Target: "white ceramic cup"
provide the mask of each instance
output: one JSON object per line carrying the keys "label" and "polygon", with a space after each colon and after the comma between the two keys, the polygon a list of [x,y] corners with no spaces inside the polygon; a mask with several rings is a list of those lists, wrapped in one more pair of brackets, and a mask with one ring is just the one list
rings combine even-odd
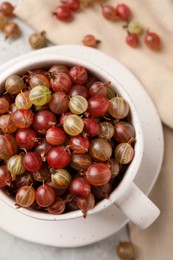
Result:
{"label": "white ceramic cup", "polygon": [[[99,59],[97,66],[87,61],[82,59],[69,57],[64,55],[52,55],[47,54],[34,57],[21,61],[2,72],[0,76],[0,91],[2,94],[2,86],[4,85],[4,81],[12,74],[22,74],[29,70],[47,67],[48,68],[54,64],[65,64],[72,65],[77,64],[85,67],[93,74],[103,81],[111,81],[111,87],[121,96],[127,101],[130,107],[131,115],[131,120],[136,132],[135,153],[134,158],[128,167],[122,180],[116,189],[110,195],[109,199],[105,199],[98,203],[93,209],[88,211],[88,214],[93,214],[102,210],[103,210],[113,204],[119,208],[129,219],[140,227],[145,228],[152,224],[156,220],[160,213],[160,211],[156,205],[137,187],[133,181],[138,172],[139,167],[142,159],[144,149],[143,134],[141,123],[139,119],[137,110],[124,87],[117,81],[116,76],[105,71],[99,67]],[[28,216],[42,220],[66,220],[83,216],[80,210],[70,212],[59,215],[54,215],[33,210],[26,208],[22,208],[16,209],[14,200],[10,197],[2,190],[0,190],[0,199],[14,209]]]}

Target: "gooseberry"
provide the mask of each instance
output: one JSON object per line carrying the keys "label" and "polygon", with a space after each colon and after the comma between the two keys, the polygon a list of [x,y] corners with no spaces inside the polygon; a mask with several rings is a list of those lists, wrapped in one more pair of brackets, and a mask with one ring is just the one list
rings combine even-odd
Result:
{"label": "gooseberry", "polygon": [[51,111],[47,110],[43,110],[38,112],[34,115],[32,126],[35,130],[41,132],[45,132],[51,127],[54,125],[56,125],[57,121],[56,117]]}
{"label": "gooseberry", "polygon": [[1,129],[3,133],[13,133],[17,130],[17,126],[14,123],[12,119],[12,116],[10,114],[7,114],[0,116],[0,129]]}
{"label": "gooseberry", "polygon": [[71,98],[70,99],[69,104],[69,108],[72,113],[75,114],[79,115],[83,113],[87,110],[88,106],[88,102],[87,102],[86,98],[82,97],[84,96],[77,95]]}
{"label": "gooseberry", "polygon": [[91,156],[89,154],[85,153],[86,154],[72,154],[71,157],[70,161],[70,165],[73,169],[82,171],[83,170],[87,170],[87,168],[91,165],[92,161]]}
{"label": "gooseberry", "polygon": [[84,123],[81,117],[80,117],[77,115],[74,114],[66,116],[64,121],[63,124],[64,131],[71,136],[76,136],[80,134],[83,130],[84,126]]}
{"label": "gooseberry", "polygon": [[59,145],[64,143],[66,139],[67,136],[66,135],[63,129],[56,127],[52,127],[48,129],[46,133],[46,136],[45,137],[47,142],[52,145]]}
{"label": "gooseberry", "polygon": [[5,160],[5,161],[9,159],[12,156],[16,154],[17,154],[18,149],[16,141],[14,137],[10,134],[3,134],[5,135],[0,135],[0,158],[1,160]]}
{"label": "gooseberry", "polygon": [[71,67],[69,71],[69,75],[74,83],[77,84],[85,84],[87,82],[88,78],[88,73],[86,69],[86,68],[83,67],[78,65],[75,65]]}
{"label": "gooseberry", "polygon": [[108,198],[111,193],[113,188],[111,183],[110,182],[106,182],[108,183],[98,186],[93,186],[92,184],[91,190],[95,198],[100,200],[103,199]]}
{"label": "gooseberry", "polygon": [[42,161],[39,155],[35,152],[29,152],[25,154],[23,158],[23,164],[24,168],[30,172],[35,172],[41,169],[42,165]]}
{"label": "gooseberry", "polygon": [[135,21],[130,21],[127,26],[127,30],[128,32],[133,34],[137,34],[137,35],[141,33],[143,29],[141,24],[139,22]]}
{"label": "gooseberry", "polygon": [[104,116],[107,111],[109,106],[109,102],[107,98],[100,96],[96,96],[98,97],[92,97],[88,99],[88,107],[87,112],[88,112],[90,116],[96,117],[100,117]]}
{"label": "gooseberry", "polygon": [[35,73],[31,71],[29,74],[29,77],[28,82],[31,88],[33,88],[37,86],[44,86],[48,88],[50,88],[50,84],[49,80],[47,76],[41,73]]}
{"label": "gooseberry", "polygon": [[126,100],[121,97],[115,97],[110,100],[109,105],[108,112],[109,112],[111,116],[117,119],[122,119],[126,117],[128,115],[129,111],[129,106]]}
{"label": "gooseberry", "polygon": [[32,107],[32,102],[30,100],[29,96],[29,92],[27,91],[23,92],[21,92],[16,96],[15,100],[15,104],[18,109],[28,109]]}
{"label": "gooseberry", "polygon": [[60,5],[56,7],[54,13],[53,11],[54,16],[55,14],[57,18],[58,19],[62,21],[67,21],[71,19],[72,18],[71,9],[69,7],[62,5]]}
{"label": "gooseberry", "polygon": [[134,139],[135,135],[135,130],[132,124],[128,122],[124,121],[121,121],[117,122],[114,126],[114,138],[120,143],[125,143],[129,141],[133,136]]}
{"label": "gooseberry", "polygon": [[116,7],[116,15],[122,20],[129,20],[129,19],[131,16],[131,12],[129,7],[125,4],[118,4]]}
{"label": "gooseberry", "polygon": [[0,115],[1,115],[7,112],[9,108],[9,102],[4,98],[0,98]]}
{"label": "gooseberry", "polygon": [[111,176],[111,171],[109,167],[106,164],[102,163],[92,163],[88,168],[86,174],[87,181],[91,184],[95,186],[100,186],[105,184],[110,180]]}
{"label": "gooseberry", "polygon": [[108,92],[107,87],[108,86],[109,86],[111,82],[110,81],[106,82],[99,82],[97,81],[92,84],[91,85],[89,88],[89,95],[92,97],[96,96],[100,96],[107,97]]}
{"label": "gooseberry", "polygon": [[84,125],[84,132],[90,137],[94,137],[98,135],[100,130],[99,124],[95,119],[91,118],[85,118],[83,119]]}
{"label": "gooseberry", "polygon": [[96,47],[98,43],[102,42],[101,41],[96,39],[94,35],[89,34],[85,35],[85,36],[82,41],[82,42],[85,46],[92,47]]}
{"label": "gooseberry", "polygon": [[78,197],[76,199],[76,203],[79,208],[82,212],[83,213],[83,217],[86,218],[86,217],[88,210],[90,210],[94,208],[95,204],[95,199],[94,195],[90,192],[86,198],[82,198]]}
{"label": "gooseberry", "polygon": [[134,156],[134,150],[132,146],[130,145],[132,144],[126,143],[120,143],[120,144],[116,146],[114,154],[115,154],[115,158],[118,163],[123,164],[127,164],[132,161],[132,160]]}
{"label": "gooseberry", "polygon": [[8,19],[4,14],[0,12],[0,30],[3,31],[8,22]]}
{"label": "gooseberry", "polygon": [[36,198],[35,196],[37,204],[42,207],[48,207],[54,202],[55,198],[55,193],[53,189],[54,188],[52,188],[46,184],[42,184],[44,185],[39,186],[36,191]]}
{"label": "gooseberry", "polygon": [[29,38],[29,43],[32,49],[40,49],[46,47],[47,43],[47,41],[45,35],[45,31],[41,31],[43,32],[36,32],[31,34]]}
{"label": "gooseberry", "polygon": [[43,86],[37,86],[35,87],[31,90],[29,94],[29,98],[32,103],[33,104],[37,106],[42,106],[48,103],[49,103],[49,102],[51,98],[51,93],[49,89],[47,87]]}
{"label": "gooseberry", "polygon": [[67,151],[62,147],[54,147],[56,148],[52,148],[48,153],[47,157],[47,161],[49,165],[50,166],[56,169],[62,168],[66,167],[69,164],[70,160],[70,153]]}
{"label": "gooseberry", "polygon": [[44,137],[43,139],[39,140],[38,141],[35,147],[34,151],[41,157],[42,161],[46,161],[46,156],[49,151],[53,148],[53,145],[49,144]]}
{"label": "gooseberry", "polygon": [[59,197],[55,199],[55,200],[51,205],[46,208],[47,211],[52,214],[57,215],[62,214],[65,210],[65,203],[63,199]]}
{"label": "gooseberry", "polygon": [[23,207],[28,207],[32,205],[34,203],[35,199],[35,189],[31,186],[24,185],[26,186],[22,186],[17,192],[15,198],[17,205]]}
{"label": "gooseberry", "polygon": [[77,177],[73,179],[70,186],[70,193],[75,196],[82,198],[86,198],[89,194],[91,191],[91,186],[87,180],[86,178],[81,177]]}
{"label": "gooseberry", "polygon": [[147,47],[152,50],[160,50],[161,46],[161,41],[159,35],[153,32],[150,32],[148,30],[144,38],[144,41]]}
{"label": "gooseberry", "polygon": [[34,130],[30,128],[25,128],[27,129],[18,129],[16,133],[16,139],[17,145],[21,148],[28,149],[26,150],[33,148],[38,140],[37,141],[37,136],[35,131]]}
{"label": "gooseberry", "polygon": [[25,86],[24,82],[22,78],[23,77],[21,77],[17,75],[12,75],[6,79],[5,84],[5,88],[6,92],[7,92],[13,95],[14,94],[18,94]]}
{"label": "gooseberry", "polygon": [[68,69],[65,65],[59,64],[54,64],[56,65],[52,65],[49,70],[48,72],[52,75],[53,74],[54,75],[56,73],[61,73],[59,72],[64,73],[68,73]]}
{"label": "gooseberry", "polygon": [[133,243],[129,241],[120,241],[116,248],[116,253],[119,258],[123,260],[123,259],[126,260],[132,260],[134,259],[136,255],[135,248]]}
{"label": "gooseberry", "polygon": [[68,7],[70,10],[75,11],[79,10],[80,8],[80,0],[66,0],[64,1],[63,1],[66,7]]}
{"label": "gooseberry", "polygon": [[139,40],[138,35],[137,35],[133,33],[129,33],[128,35],[127,33],[126,39],[126,43],[130,46],[135,48],[136,47],[139,45]]}
{"label": "gooseberry", "polygon": [[26,128],[30,127],[33,121],[34,114],[33,113],[30,109],[26,110],[27,109],[19,109],[15,111],[12,116],[12,120],[14,123],[16,127],[21,128]]}
{"label": "gooseberry", "polygon": [[109,142],[104,139],[100,138],[98,138],[93,140],[92,140],[90,144],[89,152],[93,159],[97,161],[106,161],[110,159],[112,154],[112,148]]}
{"label": "gooseberry", "polygon": [[6,39],[10,38],[15,39],[19,38],[21,34],[21,31],[17,23],[13,22],[8,22],[4,28],[3,33],[4,31],[5,39]]}
{"label": "gooseberry", "polygon": [[11,184],[12,178],[10,173],[7,168],[7,165],[1,165],[0,168],[0,188],[3,188]]}
{"label": "gooseberry", "polygon": [[114,128],[112,124],[113,123],[107,122],[101,122],[99,125],[99,135],[97,135],[101,138],[104,138],[108,140],[112,138],[114,134]]}
{"label": "gooseberry", "polygon": [[117,16],[116,11],[113,6],[106,4],[107,5],[103,5],[102,8],[102,13],[103,17],[107,19],[108,20],[114,21],[117,20]]}
{"label": "gooseberry", "polygon": [[10,158],[7,163],[7,167],[10,173],[15,175],[19,175],[25,172],[26,169],[24,168],[23,163],[23,156],[19,154],[17,155],[15,155]]}
{"label": "gooseberry", "polygon": [[60,189],[67,189],[69,186],[72,180],[70,173],[67,170],[63,169],[54,169],[51,174],[51,180],[53,187]]}
{"label": "gooseberry", "polygon": [[49,107],[52,112],[56,114],[60,114],[64,113],[68,110],[69,100],[68,96],[63,92],[57,92],[53,94],[52,93],[51,99],[49,103]]}
{"label": "gooseberry", "polygon": [[4,16],[9,17],[13,16],[13,14],[14,6],[9,2],[2,2],[0,5],[0,14],[1,12]]}
{"label": "gooseberry", "polygon": [[79,85],[74,85],[69,92],[69,95],[72,97],[78,95],[82,96],[87,99],[89,95],[88,89],[84,86],[82,85],[77,84]]}
{"label": "gooseberry", "polygon": [[56,72],[50,80],[50,85],[53,91],[57,92],[61,92],[68,93],[70,91],[72,84],[70,77],[66,74],[68,73],[59,72],[57,74]]}
{"label": "gooseberry", "polygon": [[88,151],[90,144],[89,139],[86,137],[81,136],[83,135],[78,135],[76,136],[71,136],[69,142],[69,144],[68,144],[70,148],[71,149],[72,149],[74,153],[82,154],[88,152]]}

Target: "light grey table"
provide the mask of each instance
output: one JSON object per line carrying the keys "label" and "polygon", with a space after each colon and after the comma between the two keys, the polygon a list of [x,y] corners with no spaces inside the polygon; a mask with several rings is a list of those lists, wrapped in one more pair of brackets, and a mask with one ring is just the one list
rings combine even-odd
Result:
{"label": "light grey table", "polygon": [[[72,248],[68,249],[51,247],[40,245],[25,241],[10,234],[3,230],[0,230],[0,260],[32,260],[48,260],[58,259],[65,260],[86,260],[90,259],[99,260],[110,260],[117,259],[115,252],[115,248],[118,243],[123,240],[128,240],[128,235],[127,228],[125,227],[119,231],[119,232],[108,238],[94,244],[78,248]],[[5,41],[2,33],[0,33],[0,66],[11,59],[28,52],[32,51],[29,45],[28,40],[29,36],[34,30],[20,20],[16,19],[22,30],[22,36],[17,40],[13,41],[9,40]],[[15,4],[15,0],[11,1],[11,3]]]}

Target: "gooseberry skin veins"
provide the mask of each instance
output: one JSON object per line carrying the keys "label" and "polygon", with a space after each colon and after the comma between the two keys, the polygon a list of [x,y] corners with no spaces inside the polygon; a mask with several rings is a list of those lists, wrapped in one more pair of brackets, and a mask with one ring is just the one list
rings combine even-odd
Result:
{"label": "gooseberry skin veins", "polygon": [[75,196],[82,198],[86,198],[89,194],[91,191],[91,186],[87,180],[85,178],[81,177],[77,177],[71,182],[70,189],[70,193]]}
{"label": "gooseberry skin veins", "polygon": [[41,169],[42,165],[42,161],[39,155],[35,152],[29,152],[25,154],[23,158],[23,164],[24,168],[30,172],[35,172]]}
{"label": "gooseberry skin veins", "polygon": [[52,148],[48,153],[47,157],[47,161],[49,165],[50,166],[56,169],[60,168],[64,168],[65,167],[69,164],[70,160],[70,153],[61,147],[54,147],[56,148]]}
{"label": "gooseberry skin veins", "polygon": [[21,187],[20,187],[16,194],[16,195],[15,199],[18,206],[26,208],[30,206],[34,203],[35,199],[35,190],[32,186],[28,186],[26,185]]}
{"label": "gooseberry skin veins", "polygon": [[109,106],[109,100],[107,98],[100,96],[96,97],[92,97],[88,99],[88,107],[87,112],[88,112],[90,116],[95,117],[101,117],[105,115],[108,110]]}
{"label": "gooseberry skin veins", "polygon": [[110,180],[111,176],[111,171],[109,167],[106,164],[102,163],[92,163],[88,168],[86,173],[86,177],[89,183],[95,186],[100,186],[106,184]]}
{"label": "gooseberry skin veins", "polygon": [[44,184],[40,186],[39,186],[36,191],[36,201],[39,206],[44,207],[48,207],[54,202],[55,198],[55,193],[53,189],[49,186],[45,184]]}

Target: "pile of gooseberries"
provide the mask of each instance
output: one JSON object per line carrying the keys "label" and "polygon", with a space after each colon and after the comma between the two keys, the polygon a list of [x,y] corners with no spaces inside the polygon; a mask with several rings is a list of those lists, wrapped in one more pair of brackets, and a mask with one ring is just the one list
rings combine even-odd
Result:
{"label": "pile of gooseberries", "polygon": [[79,209],[83,212],[83,216],[101,200],[109,197],[110,193],[116,188],[122,179],[128,166],[134,158],[135,130],[130,120],[130,108],[128,102],[114,91],[115,86],[112,86],[110,81],[101,81],[86,68],[79,65],[72,65],[56,64],[47,69],[32,69],[22,75],[11,75],[4,82],[4,92],[0,97],[0,188],[15,199],[16,207],[32,208],[53,214],[60,214]]}

